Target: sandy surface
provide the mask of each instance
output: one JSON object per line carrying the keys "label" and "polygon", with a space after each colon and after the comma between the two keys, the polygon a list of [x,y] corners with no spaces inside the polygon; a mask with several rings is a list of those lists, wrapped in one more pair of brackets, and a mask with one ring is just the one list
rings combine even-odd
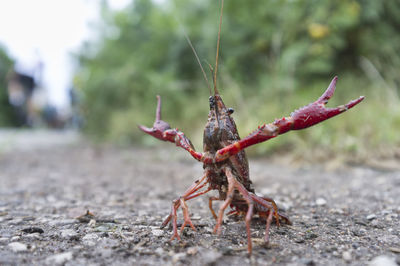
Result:
{"label": "sandy surface", "polygon": [[[269,245],[263,245],[264,221],[254,220],[252,224],[253,255],[248,258],[246,248],[246,234],[243,220],[232,218],[225,219],[221,236],[217,236],[212,233],[215,223],[208,209],[207,196],[189,202],[189,211],[198,231],[185,228],[181,241],[170,242],[171,228],[159,229],[161,222],[169,213],[171,200],[177,197],[196,179],[202,175],[202,166],[184,152],[171,145],[160,144],[159,148],[148,149],[140,148],[119,149],[107,147],[95,147],[76,137],[70,137],[64,142],[65,135],[57,133],[51,145],[30,145],[29,135],[22,141],[24,148],[18,147],[19,137],[6,149],[0,149],[0,265],[44,264],[89,265],[264,265],[268,264],[285,265],[391,265],[400,264],[400,171],[381,171],[366,167],[345,165],[329,170],[322,164],[295,166],[265,159],[250,160],[250,171],[257,193],[274,198],[280,207],[292,220],[293,226],[272,226]],[[77,216],[85,214],[87,209],[95,215],[78,221]],[[50,138],[44,132],[39,139]]]}

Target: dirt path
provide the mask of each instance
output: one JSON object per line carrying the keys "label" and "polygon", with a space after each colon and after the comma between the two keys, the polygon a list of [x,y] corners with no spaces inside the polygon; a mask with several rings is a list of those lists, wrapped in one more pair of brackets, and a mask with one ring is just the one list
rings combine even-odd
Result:
{"label": "dirt path", "polygon": [[[250,161],[250,171],[256,190],[260,194],[274,198],[278,204],[293,221],[293,226],[271,227],[271,243],[267,246],[263,245],[264,222],[255,220],[252,224],[253,256],[249,258],[246,251],[246,235],[243,221],[230,218],[225,219],[221,236],[215,236],[212,232],[215,223],[208,209],[207,196],[189,202],[190,213],[197,228],[197,233],[186,227],[181,241],[168,242],[171,235],[170,229],[159,230],[162,220],[169,213],[171,200],[179,195],[197,178],[202,175],[202,167],[183,152],[170,145],[152,149],[134,148],[127,149],[95,148],[75,137],[74,141],[62,142],[42,148],[37,146],[27,149],[9,149],[0,153],[0,265],[42,264],[93,265],[245,265],[249,264],[258,265],[274,264],[281,265],[364,265],[373,260],[373,265],[395,265],[400,262],[400,172],[392,171],[382,172],[362,167],[343,166],[329,172],[319,165],[296,168],[262,159]],[[96,216],[80,221],[74,218],[83,214],[88,210]]]}

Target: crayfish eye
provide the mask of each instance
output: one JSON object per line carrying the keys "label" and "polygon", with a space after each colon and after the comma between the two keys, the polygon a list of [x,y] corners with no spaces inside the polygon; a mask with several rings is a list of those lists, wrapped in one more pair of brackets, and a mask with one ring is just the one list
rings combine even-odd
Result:
{"label": "crayfish eye", "polygon": [[234,109],[232,108],[228,108],[227,111],[228,114],[230,115],[234,113]]}

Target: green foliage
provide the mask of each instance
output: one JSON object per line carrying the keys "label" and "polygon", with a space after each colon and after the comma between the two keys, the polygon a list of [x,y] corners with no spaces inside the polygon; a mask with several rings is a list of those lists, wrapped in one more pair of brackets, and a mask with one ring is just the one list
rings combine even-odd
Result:
{"label": "green foliage", "polygon": [[5,49],[0,45],[0,127],[13,126],[16,120],[15,117],[15,113],[8,101],[7,86],[6,77],[8,72],[11,68],[13,64],[12,60],[7,54]]}
{"label": "green foliage", "polygon": [[[400,3],[396,0],[377,1],[373,0],[290,1],[226,0],[222,27],[220,64],[218,85],[226,103],[237,110],[235,116],[242,136],[250,132],[259,124],[268,122],[316,99],[327,86],[334,75],[339,75],[338,89],[330,105],[341,104],[360,95],[366,95],[366,101],[341,118],[337,118],[313,129],[274,140],[259,146],[258,150],[273,149],[292,149],[299,146],[314,145],[333,150],[364,150],[378,146],[382,143],[399,145],[400,141],[398,131],[400,115],[398,111],[400,79],[398,72],[400,68]],[[188,34],[208,72],[207,62],[214,66],[219,16],[219,0],[173,0],[160,4],[147,0],[135,0],[126,10],[112,13],[104,4],[102,13],[103,21],[99,28],[100,36],[98,40],[83,47],[79,57],[81,68],[76,78],[76,84],[84,93],[83,109],[87,122],[86,131],[96,137],[126,142],[142,140],[153,142],[136,129],[136,124],[152,125],[156,103],[155,95],[160,94],[163,100],[163,116],[173,127],[178,126],[193,138],[196,146],[201,148],[201,136],[208,109],[208,90],[193,54],[185,39],[184,30]]]}

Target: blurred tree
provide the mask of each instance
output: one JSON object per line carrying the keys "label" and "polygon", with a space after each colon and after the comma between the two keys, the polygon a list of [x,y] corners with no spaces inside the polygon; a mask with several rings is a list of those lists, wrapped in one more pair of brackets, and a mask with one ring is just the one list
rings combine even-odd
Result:
{"label": "blurred tree", "polygon": [[7,86],[7,74],[11,69],[13,65],[13,61],[7,54],[5,49],[0,44],[0,127],[15,126],[17,122],[13,108],[9,103],[8,99]]}
{"label": "blurred tree", "polygon": [[[274,110],[282,116],[281,105],[291,97],[294,90],[301,88],[324,88],[334,74],[348,73],[351,77],[347,86],[352,89],[352,95],[365,93],[366,85],[379,89],[379,94],[387,95],[386,100],[398,102],[400,79],[398,73],[400,66],[400,2],[396,0],[377,1],[373,0],[288,1],[229,0],[225,2],[221,43],[219,83],[229,84],[228,100],[240,106],[240,99],[245,98],[253,104],[247,106],[247,113],[252,117],[246,121],[265,121],[266,117],[258,117],[259,112],[267,113]],[[77,85],[84,93],[83,108],[87,123],[86,130],[99,137],[133,139],[143,136],[134,128],[136,123],[151,123],[154,115],[156,93],[164,98],[163,112],[173,126],[177,120],[182,128],[198,132],[200,127],[194,121],[206,119],[208,91],[192,52],[184,37],[184,30],[188,33],[204,65],[214,62],[219,13],[219,0],[174,0],[163,2],[144,0],[136,0],[125,10],[112,12],[103,1],[102,20],[99,27],[100,37],[96,42],[86,44],[79,55],[81,68],[77,75]],[[338,102],[349,98],[349,91],[341,89],[337,94]],[[302,90],[295,94],[308,97]]]}

